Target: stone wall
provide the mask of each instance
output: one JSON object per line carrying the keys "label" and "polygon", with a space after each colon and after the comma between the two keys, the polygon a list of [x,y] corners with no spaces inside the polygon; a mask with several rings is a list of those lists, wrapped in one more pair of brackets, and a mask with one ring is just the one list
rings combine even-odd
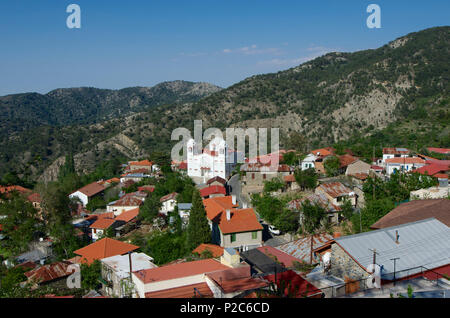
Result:
{"label": "stone wall", "polygon": [[338,244],[333,244],[331,250],[331,263],[330,274],[345,280],[348,279],[354,280],[358,280],[369,277],[369,274],[358,265]]}

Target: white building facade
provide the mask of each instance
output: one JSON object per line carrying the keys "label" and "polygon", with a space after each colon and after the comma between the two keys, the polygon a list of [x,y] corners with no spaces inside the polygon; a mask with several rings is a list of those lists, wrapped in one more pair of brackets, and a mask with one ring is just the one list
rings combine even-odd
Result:
{"label": "white building facade", "polygon": [[187,144],[187,174],[191,177],[199,177],[204,178],[205,182],[210,179],[217,176],[226,179],[232,172],[237,162],[237,152],[230,150],[224,140],[216,137],[209,144],[204,150],[198,145],[197,145],[194,139],[190,139]]}

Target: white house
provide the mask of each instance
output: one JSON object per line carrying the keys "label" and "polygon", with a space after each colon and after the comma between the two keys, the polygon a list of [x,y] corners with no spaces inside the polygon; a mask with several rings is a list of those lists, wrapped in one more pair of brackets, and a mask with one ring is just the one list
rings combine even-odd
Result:
{"label": "white house", "polygon": [[388,176],[398,171],[399,172],[408,172],[416,169],[425,166],[426,162],[426,161],[420,158],[416,157],[400,157],[396,158],[385,159],[386,169],[386,173]]}
{"label": "white house", "polygon": [[176,195],[177,197],[178,193],[174,192],[160,198],[160,201],[162,204],[160,211],[160,213],[166,215],[170,212],[172,212],[177,204]]}
{"label": "white house", "polygon": [[105,258],[100,261],[102,266],[102,291],[108,296],[122,298],[132,296],[136,296],[136,294],[133,295],[134,291],[134,286],[131,280],[130,271],[138,271],[150,269],[158,267],[153,262],[153,258],[143,253],[138,253],[134,252],[129,255],[118,255]]}
{"label": "white house", "polygon": [[78,198],[85,208],[89,201],[89,200],[95,196],[100,195],[105,189],[106,188],[96,182],[87,185],[70,194],[69,197],[70,199]]}
{"label": "white house", "polygon": [[316,161],[318,157],[315,155],[310,153],[302,160],[301,165],[301,169],[303,170],[307,170],[311,168],[315,169],[315,161]]}
{"label": "white house", "polygon": [[409,156],[410,155],[410,151],[408,149],[404,148],[383,148],[383,153],[382,164],[385,165],[387,159],[398,158],[405,158]]}
{"label": "white house", "polygon": [[239,159],[243,162],[243,158],[239,158],[238,157],[238,153],[230,149],[223,139],[215,137],[206,148],[201,149],[200,145],[197,145],[194,139],[190,139],[187,144],[187,174],[191,177],[203,177],[205,182],[210,179],[218,176],[225,179],[231,174],[238,160]]}
{"label": "white house", "polygon": [[178,206],[179,215],[182,220],[187,223],[187,219],[188,220],[190,215],[190,211],[192,207],[192,203],[179,203]]}

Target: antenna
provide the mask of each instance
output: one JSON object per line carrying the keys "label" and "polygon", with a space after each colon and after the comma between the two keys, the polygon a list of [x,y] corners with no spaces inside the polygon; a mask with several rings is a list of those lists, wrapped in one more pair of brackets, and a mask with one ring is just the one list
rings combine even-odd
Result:
{"label": "antenna", "polygon": [[398,258],[389,259],[393,261],[394,261],[394,275],[393,282],[394,280],[394,285],[395,287],[396,277],[396,260],[401,259],[397,257]]}

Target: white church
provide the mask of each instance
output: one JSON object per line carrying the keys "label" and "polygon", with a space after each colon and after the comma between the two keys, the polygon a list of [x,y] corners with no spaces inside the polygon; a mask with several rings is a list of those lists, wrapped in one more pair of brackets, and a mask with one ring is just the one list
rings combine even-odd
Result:
{"label": "white church", "polygon": [[[204,182],[214,177],[218,176],[224,179],[231,175],[232,172],[237,163],[238,157],[238,153],[231,149],[229,149],[225,141],[221,138],[216,137],[211,141],[207,147],[203,149],[198,145],[196,143],[194,139],[190,139],[187,143],[187,174],[191,177],[198,177],[203,178]],[[243,163],[243,155],[239,158]]]}

